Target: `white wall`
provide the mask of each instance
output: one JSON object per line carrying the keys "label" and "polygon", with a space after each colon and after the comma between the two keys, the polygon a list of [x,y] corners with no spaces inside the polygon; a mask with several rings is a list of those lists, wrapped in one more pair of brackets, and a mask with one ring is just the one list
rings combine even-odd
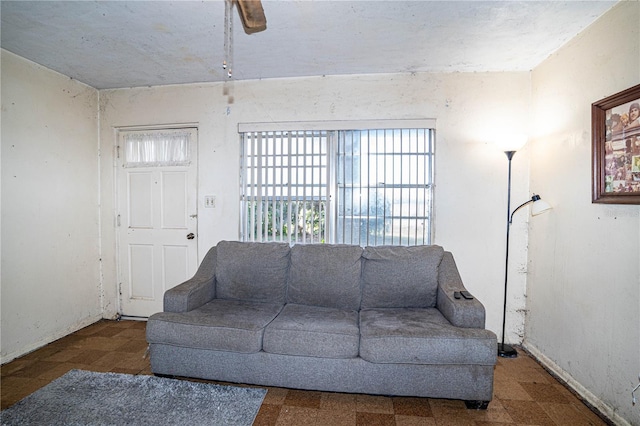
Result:
{"label": "white wall", "polygon": [[632,406],[630,392],[637,383],[640,368],[640,206],[591,204],[591,103],[640,83],[640,2],[623,2],[534,70],[532,76],[532,92],[536,139],[532,149],[531,182],[555,208],[550,213],[531,220],[530,273],[528,287],[526,345],[594,403],[616,420],[627,419],[631,424],[640,425],[640,408]]}
{"label": "white wall", "polygon": [[2,127],[1,132],[2,192],[1,330],[1,358],[4,362],[50,342],[102,317],[100,296],[98,222],[98,91],[3,50],[1,58]]}
{"label": "white wall", "polygon": [[[225,88],[223,84],[189,85],[101,91],[102,221],[105,297],[108,316],[117,311],[114,222],[115,209],[113,154],[116,128],[123,126],[181,123],[199,123],[199,256],[203,256],[208,248],[223,239],[237,239],[239,226],[239,140],[236,127],[239,122],[433,118],[437,119],[437,137],[435,242],[453,251],[467,287],[487,306],[487,326],[497,332],[501,328],[506,215],[507,163],[505,155],[488,142],[498,133],[524,130],[529,116],[530,77],[528,73],[380,75],[308,78],[233,82]],[[514,229],[512,294],[524,294],[525,275],[516,271],[526,268],[526,227],[520,223]],[[514,158],[514,199],[521,202],[528,198],[528,153],[526,148]],[[510,304],[509,326],[511,341],[520,342],[523,328],[524,297],[514,297]],[[217,207],[213,209],[203,209],[203,195],[216,195]],[[233,95],[233,103],[229,103],[224,90]]]}

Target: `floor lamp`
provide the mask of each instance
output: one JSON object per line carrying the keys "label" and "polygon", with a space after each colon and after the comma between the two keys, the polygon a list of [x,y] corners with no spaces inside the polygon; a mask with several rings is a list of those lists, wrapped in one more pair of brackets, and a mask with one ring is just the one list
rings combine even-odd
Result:
{"label": "floor lamp", "polygon": [[537,215],[549,210],[552,207],[535,194],[528,200],[519,206],[511,212],[510,204],[511,192],[511,165],[512,159],[516,151],[514,150],[504,150],[508,160],[508,187],[507,210],[506,250],[505,261],[504,299],[503,306],[502,337],[501,343],[498,343],[498,356],[509,358],[513,358],[517,357],[517,352],[512,346],[505,344],[505,334],[506,314],[507,298],[508,276],[509,238],[509,234],[510,228],[514,214],[520,209],[528,204],[532,203],[531,212],[532,215]]}

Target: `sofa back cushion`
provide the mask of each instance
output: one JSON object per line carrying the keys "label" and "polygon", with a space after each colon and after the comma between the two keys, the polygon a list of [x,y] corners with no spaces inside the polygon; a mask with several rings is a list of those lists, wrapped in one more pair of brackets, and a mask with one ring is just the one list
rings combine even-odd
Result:
{"label": "sofa back cushion", "polygon": [[216,285],[216,297],[220,299],[242,300],[259,302],[284,303],[287,277],[288,273],[290,248],[287,243],[264,243],[220,241],[217,246]]}
{"label": "sofa back cushion", "polygon": [[369,308],[430,308],[436,305],[438,279],[438,268],[443,256],[443,248],[439,246],[378,246],[365,248],[363,254],[362,289],[362,309]]}
{"label": "sofa back cushion", "polygon": [[332,308],[357,310],[360,306],[361,296],[360,280],[362,248],[358,246],[321,244],[313,245],[298,245],[291,247],[291,262],[287,294],[287,302],[299,304]]}

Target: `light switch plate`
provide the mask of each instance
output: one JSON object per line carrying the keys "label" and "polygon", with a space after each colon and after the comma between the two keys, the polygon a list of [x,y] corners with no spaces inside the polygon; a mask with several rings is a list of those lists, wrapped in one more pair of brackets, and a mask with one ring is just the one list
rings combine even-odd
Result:
{"label": "light switch plate", "polygon": [[207,195],[209,196],[205,196],[204,205],[205,208],[215,208],[216,199],[214,195]]}

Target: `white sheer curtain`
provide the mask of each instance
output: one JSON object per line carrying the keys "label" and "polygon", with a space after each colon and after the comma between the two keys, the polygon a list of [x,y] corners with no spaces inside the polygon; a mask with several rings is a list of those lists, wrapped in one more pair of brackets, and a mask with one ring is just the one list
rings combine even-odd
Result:
{"label": "white sheer curtain", "polygon": [[190,133],[182,131],[164,131],[160,132],[132,132],[124,135],[125,167],[147,167],[170,166],[181,166],[190,164],[190,152],[189,145]]}

